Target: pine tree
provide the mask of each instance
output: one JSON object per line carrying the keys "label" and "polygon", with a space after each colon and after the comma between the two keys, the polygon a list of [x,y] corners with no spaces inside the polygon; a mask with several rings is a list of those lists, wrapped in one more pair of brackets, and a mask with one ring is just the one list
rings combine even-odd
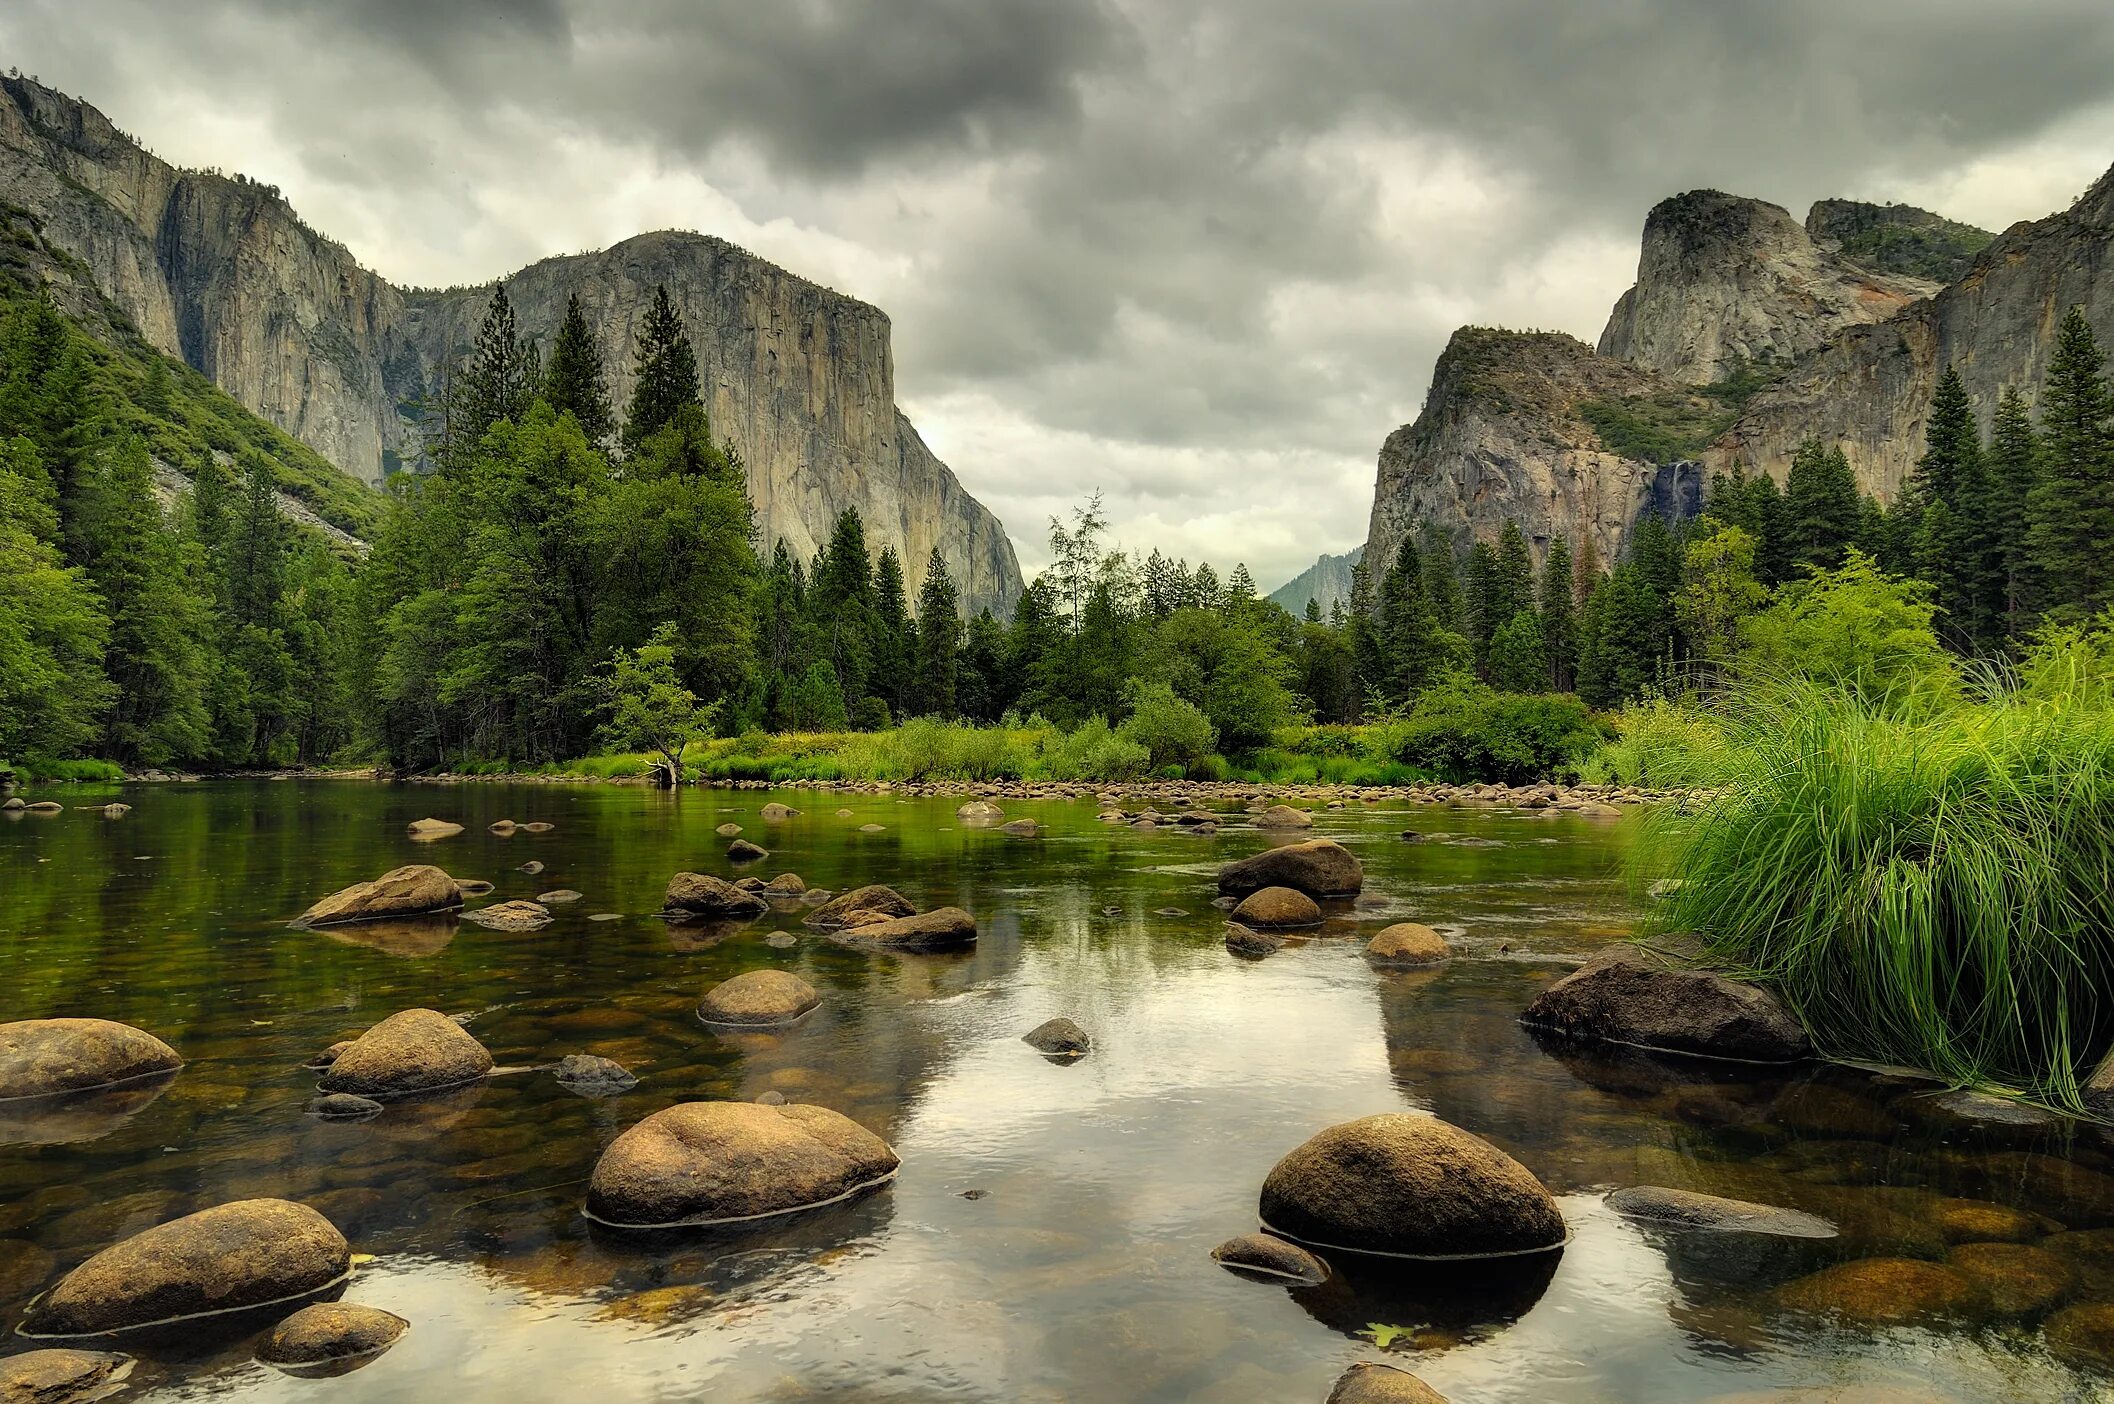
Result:
{"label": "pine tree", "polygon": [[1014,699],[1005,692],[1006,632],[986,607],[979,611],[967,627],[958,663],[956,705],[960,715],[973,721],[990,723],[999,720]]}
{"label": "pine tree", "polygon": [[569,296],[564,316],[555,338],[542,381],[543,395],[557,413],[574,415],[590,444],[601,449],[615,432],[614,412],[609,395],[599,346],[581,308],[576,294]]}
{"label": "pine tree", "polygon": [[1993,420],[1984,476],[1990,493],[1984,512],[2002,581],[2001,613],[2007,637],[2018,638],[2025,632],[2030,610],[2031,559],[2028,547],[2028,505],[2038,479],[2039,445],[2023,396],[2014,388],[2006,387]]}
{"label": "pine tree", "polygon": [[1257,595],[1257,588],[1247,566],[1243,563],[1237,563],[1233,573],[1227,581],[1222,607],[1230,609],[1254,602]]}
{"label": "pine tree", "polygon": [[1492,603],[1501,627],[1521,611],[1533,609],[1535,592],[1532,553],[1516,521],[1507,518],[1503,524],[1497,548],[1496,595]]}
{"label": "pine tree", "polygon": [[[1987,509],[1988,485],[1983,468],[1979,431],[1967,393],[1955,367],[1948,366],[1934,391],[1924,453],[1912,473],[1894,533],[1909,532],[1917,547],[1912,553],[1916,572],[1934,586],[1942,636],[1959,652],[1973,652],[1991,645],[1996,627],[1986,524],[1979,515]],[[1888,542],[1866,541],[1864,547],[1886,561]]]}
{"label": "pine tree", "polygon": [[1810,437],[1796,449],[1787,479],[1782,512],[1787,558],[1791,567],[1808,566],[1830,570],[1842,564],[1847,550],[1857,539],[1862,504],[1853,473],[1840,449],[1829,449]]}
{"label": "pine tree", "polygon": [[1423,590],[1431,605],[1435,622],[1443,629],[1458,633],[1463,629],[1463,605],[1453,543],[1441,534],[1427,529],[1420,553]]}
{"label": "pine tree", "polygon": [[1497,553],[1489,543],[1479,540],[1470,546],[1462,589],[1462,611],[1478,673],[1486,673],[1490,640],[1506,616],[1501,615],[1505,600]]}
{"label": "pine tree", "polygon": [[623,448],[629,454],[657,430],[674,421],[684,406],[701,404],[695,353],[665,284],[659,284],[646,315],[636,353],[636,378],[623,429]]}
{"label": "pine tree", "polygon": [[894,546],[884,546],[875,567],[873,623],[871,638],[872,667],[869,690],[887,704],[892,717],[899,718],[908,715],[913,689],[912,671],[916,654],[915,625],[910,617],[905,578]]}
{"label": "pine tree", "polygon": [[2081,308],[2073,306],[2061,324],[2040,400],[2040,473],[2029,500],[2028,548],[2037,596],[2047,617],[2072,621],[2098,612],[2114,594],[2114,564],[2108,563],[2108,543],[2114,540],[2114,406],[2102,368],[2103,356]]}
{"label": "pine tree", "polygon": [[917,653],[915,672],[914,708],[917,714],[953,718],[958,708],[959,658],[963,634],[958,593],[938,546],[931,551],[919,597],[916,625]]}
{"label": "pine tree", "polygon": [[476,343],[462,375],[461,421],[452,431],[465,437],[472,449],[490,427],[501,420],[519,421],[537,389],[532,374],[530,349],[522,343],[504,283],[496,285]]}
{"label": "pine tree", "polygon": [[869,690],[874,660],[874,597],[872,567],[861,517],[855,508],[848,508],[838,516],[829,541],[817,556],[811,570],[808,597],[809,622],[834,673],[847,713],[856,717]]}
{"label": "pine tree", "polygon": [[1345,629],[1354,692],[1361,706],[1369,697],[1385,697],[1389,687],[1388,669],[1376,609],[1376,591],[1370,577],[1368,564],[1362,560],[1353,567]]}
{"label": "pine tree", "polygon": [[1577,645],[1577,618],[1573,562],[1567,538],[1559,534],[1552,541],[1545,559],[1538,599],[1540,623],[1549,669],[1547,686],[1555,692],[1571,691],[1575,684]]}
{"label": "pine tree", "polygon": [[1547,688],[1549,666],[1541,624],[1534,611],[1522,609],[1494,633],[1490,649],[1490,685],[1499,691],[1519,693],[1536,693]]}

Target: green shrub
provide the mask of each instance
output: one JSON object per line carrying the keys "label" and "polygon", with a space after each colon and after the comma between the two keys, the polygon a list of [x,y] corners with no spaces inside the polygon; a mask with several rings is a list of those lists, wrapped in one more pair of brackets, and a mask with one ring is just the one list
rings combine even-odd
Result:
{"label": "green shrub", "polygon": [[14,767],[19,779],[25,782],[60,783],[114,783],[124,780],[123,768],[111,761],[92,759],[51,759],[33,758],[16,763]]}
{"label": "green shrub", "polygon": [[1045,739],[1042,750],[1043,768],[1051,779],[1088,781],[1138,778],[1146,773],[1151,756],[1144,746],[1118,735],[1101,716],[1089,718],[1068,734],[1053,734]]}
{"label": "green shrub", "polygon": [[1167,682],[1133,685],[1128,694],[1132,712],[1117,730],[1120,737],[1146,749],[1155,770],[1175,772],[1170,778],[1180,778],[1184,765],[1214,752],[1219,735],[1203,711],[1177,696]]}
{"label": "green shrub", "polygon": [[1482,781],[1514,784],[1575,775],[1581,762],[1601,745],[1606,736],[1583,703],[1573,696],[1500,694],[1470,679],[1457,678],[1426,691],[1407,715],[1383,725],[1374,747],[1380,756],[1400,764],[1419,767],[1454,782]]}
{"label": "green shrub", "polygon": [[1580,772],[1585,778],[1603,783],[1664,788],[1707,785],[1727,747],[1722,725],[1696,705],[1653,696],[1628,705],[1612,719],[1615,738],[1587,759]]}

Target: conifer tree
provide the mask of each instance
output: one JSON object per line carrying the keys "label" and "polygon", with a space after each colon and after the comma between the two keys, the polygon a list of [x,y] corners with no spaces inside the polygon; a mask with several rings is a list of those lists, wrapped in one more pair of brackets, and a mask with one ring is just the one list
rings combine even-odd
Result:
{"label": "conifer tree", "polygon": [[569,295],[565,314],[555,337],[542,382],[544,396],[558,414],[573,414],[591,446],[605,447],[615,431],[614,416],[599,346],[583,313],[577,294]]}
{"label": "conifer tree", "polygon": [[1420,552],[1422,584],[1424,592],[1431,605],[1435,622],[1442,628],[1455,633],[1461,633],[1464,625],[1462,596],[1452,540],[1427,527]]}
{"label": "conifer tree", "polygon": [[874,579],[874,604],[871,643],[872,665],[870,691],[888,705],[892,718],[907,716],[913,690],[912,670],[916,654],[915,626],[909,611],[905,579],[894,546],[884,546],[876,564]]}
{"label": "conifer tree", "polygon": [[962,639],[959,596],[938,546],[930,552],[919,597],[916,624],[917,654],[915,677],[914,712],[951,719],[958,709],[959,657]]}
{"label": "conifer tree", "polygon": [[471,448],[495,422],[520,420],[536,390],[529,349],[521,340],[504,283],[496,284],[472,355],[461,376],[461,422],[451,428],[466,438]]}
{"label": "conifer tree", "polygon": [[969,622],[959,657],[956,704],[959,714],[972,721],[993,722],[998,721],[1013,700],[1004,690],[1006,634],[989,609],[985,607]]}
{"label": "conifer tree", "polygon": [[[1911,475],[1898,530],[1909,531],[1916,546],[1911,555],[1917,574],[1933,584],[1941,634],[1956,651],[1971,652],[1991,646],[1996,627],[1994,552],[1988,549],[1990,535],[1980,515],[1988,509],[1988,483],[1983,470],[1980,436],[1969,397],[1955,367],[1948,366],[1935,388],[1926,433],[1926,449]],[[1891,553],[1881,548],[1876,553],[1884,561]],[[1867,550],[1887,544],[1867,541]]]}
{"label": "conifer tree", "polygon": [[628,454],[661,427],[672,422],[686,405],[701,404],[695,353],[665,284],[658,285],[642,326],[636,354],[636,377],[623,430],[623,447]]}
{"label": "conifer tree", "polygon": [[1538,599],[1541,631],[1549,668],[1546,686],[1557,692],[1570,691],[1575,684],[1577,644],[1577,620],[1573,562],[1567,538],[1559,534],[1551,542],[1544,564]]}
{"label": "conifer tree", "polygon": [[2028,551],[2043,612],[2055,620],[2074,620],[2096,613],[2114,597],[2114,562],[2109,561],[2108,546],[2114,539],[2114,406],[2103,371],[2101,350],[2081,307],[2072,306],[2061,324],[2040,400],[2040,473],[2029,500]]}
{"label": "conifer tree", "polygon": [[1857,539],[1861,517],[1861,499],[1853,473],[1840,449],[1825,448],[1818,440],[1809,438],[1796,449],[1787,479],[1782,510],[1783,531],[1789,565],[1832,569],[1842,564],[1846,551]]}
{"label": "conifer tree", "polygon": [[1985,472],[1989,495],[1983,518],[1995,544],[1997,564],[2001,574],[2001,612],[2006,636],[2017,638],[2025,632],[2030,610],[2031,559],[2028,547],[2028,505],[2038,479],[2039,445],[2024,397],[2013,387],[2006,387],[1993,420]]}

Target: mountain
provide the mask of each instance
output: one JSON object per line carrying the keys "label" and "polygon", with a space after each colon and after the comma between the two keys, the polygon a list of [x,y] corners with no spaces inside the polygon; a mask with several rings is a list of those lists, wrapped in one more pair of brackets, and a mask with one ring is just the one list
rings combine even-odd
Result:
{"label": "mountain", "polygon": [[[0,78],[0,210],[30,227],[56,257],[60,296],[78,317],[102,316],[205,374],[243,406],[310,446],[350,476],[374,486],[418,453],[418,406],[435,388],[444,362],[469,346],[491,289],[402,290],[359,264],[347,249],[306,226],[276,189],[241,177],[170,167],[86,104],[20,76]],[[860,509],[873,547],[894,546],[914,589],[929,550],[939,545],[969,607],[1008,611],[1023,585],[1005,529],[931,453],[895,404],[890,323],[879,309],[804,280],[717,238],[668,232],[643,235],[600,252],[542,261],[507,279],[522,333],[549,343],[569,292],[577,292],[601,341],[619,404],[629,387],[635,326],[655,282],[667,283],[697,350],[704,399],[717,435],[733,442],[747,465],[765,551],[779,538],[810,555],[844,507]]]}
{"label": "mountain", "polygon": [[1957,365],[1985,425],[2006,385],[2035,395],[2065,308],[2081,303],[2101,338],[2114,337],[2114,171],[2065,212],[1994,235],[1913,207],[1823,199],[1800,225],[1780,206],[1714,191],[1691,191],[1655,205],[1645,222],[1636,284],[1620,296],[1595,349],[1562,335],[1462,328],[1441,355],[1419,419],[1391,433],[1379,453],[1368,549],[1381,560],[1413,525],[1426,521],[1459,539],[1494,539],[1508,517],[1539,547],[1557,535],[1612,561],[1646,508],[1675,516],[1697,511],[1709,475],[1737,466],[1783,478],[1798,444],[1809,435],[1843,448],[1864,490],[1890,503],[1920,454],[1931,392],[1944,365]]}
{"label": "mountain", "polygon": [[1322,554],[1312,566],[1269,594],[1268,598],[1296,616],[1302,615],[1309,600],[1315,601],[1324,617],[1328,616],[1339,602],[1347,604],[1350,596],[1353,570],[1361,561],[1365,548],[1362,544],[1341,555]]}

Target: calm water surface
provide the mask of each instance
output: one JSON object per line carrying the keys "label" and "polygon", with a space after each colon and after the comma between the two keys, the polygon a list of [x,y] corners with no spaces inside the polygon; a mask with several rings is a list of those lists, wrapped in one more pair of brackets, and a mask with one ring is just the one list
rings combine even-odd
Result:
{"label": "calm water surface", "polygon": [[[2114,1237],[2059,1235],[2114,1225],[2114,1157],[2085,1134],[2001,1144],[1913,1129],[1913,1086],[1840,1068],[1737,1076],[1540,1048],[1514,1021],[1536,989],[1634,921],[1622,868],[1631,829],[1602,820],[1380,804],[1321,813],[1316,827],[1360,852],[1369,886],[1317,936],[1255,963],[1228,955],[1211,879],[1217,865],[1272,841],[1238,820],[1212,838],[1100,825],[1092,801],[1006,804],[1048,826],[1035,841],[957,826],[952,800],[587,787],[256,782],[130,788],[122,821],[79,810],[0,825],[0,1019],[86,1014],[134,1022],[176,1044],[189,1065],[158,1098],[61,1123],[0,1123],[0,1312],[8,1323],[55,1276],[116,1238],[218,1201],[273,1194],[317,1205],[369,1255],[346,1294],[414,1323],[395,1350],[338,1380],[294,1380],[250,1361],[253,1338],[154,1347],[133,1392],[157,1398],[392,1400],[1317,1401],[1351,1360],[1378,1357],[1369,1325],[1410,1327],[1392,1354],[1457,1402],[1805,1399],[2092,1400],[2102,1386],[2051,1358],[2036,1325],[2049,1306],[2114,1298]],[[1280,1155],[1328,1123],[1401,1108],[1427,1110],[1505,1146],[1557,1192],[1575,1239],[1550,1269],[1469,1288],[1447,1271],[1298,1292],[1236,1278],[1210,1261],[1213,1244],[1254,1227],[1260,1182]],[[766,1090],[840,1110],[888,1139],[904,1161],[896,1183],[864,1199],[735,1236],[611,1236],[580,1217],[583,1182],[602,1146],[635,1120],[679,1100],[755,1098]],[[1944,1210],[1960,1197],[2026,1209],[2073,1275],[2056,1302],[1887,1326],[1831,1326],[1783,1308],[1779,1284],[1843,1258],[1946,1258]],[[713,827],[732,820],[773,852],[756,870],[836,889],[885,880],[922,905],[966,906],[982,925],[973,954],[909,958],[855,954],[805,930],[794,906],[727,934],[673,928],[649,916],[677,868],[732,874]],[[348,1126],[308,1118],[314,1052],[410,1005],[460,1013],[508,1072],[476,1088]],[[414,860],[497,883],[491,902],[572,887],[585,896],[532,936],[453,926],[386,934],[293,932],[284,922],[321,894]],[[1843,1237],[1790,1258],[1649,1234],[1603,1209],[1605,1191],[1629,1183],[1671,1184],[1812,1209],[1843,1224]],[[820,1011],[785,1035],[718,1034],[693,1017],[698,996],[719,979],[766,965],[795,970],[825,994]],[[1447,932],[1461,958],[1435,971],[1377,975],[1359,955],[1366,936],[1400,918]],[[643,1079],[632,1094],[596,1102],[568,1093],[540,1068],[573,1051],[617,1058]],[[1095,1035],[1091,1057],[1053,1066],[1018,1038],[1058,1013]],[[403,825],[428,813],[465,823],[462,836],[420,846]],[[544,835],[486,833],[499,818],[552,821]],[[756,813],[774,797],[806,812],[769,826]]]}

